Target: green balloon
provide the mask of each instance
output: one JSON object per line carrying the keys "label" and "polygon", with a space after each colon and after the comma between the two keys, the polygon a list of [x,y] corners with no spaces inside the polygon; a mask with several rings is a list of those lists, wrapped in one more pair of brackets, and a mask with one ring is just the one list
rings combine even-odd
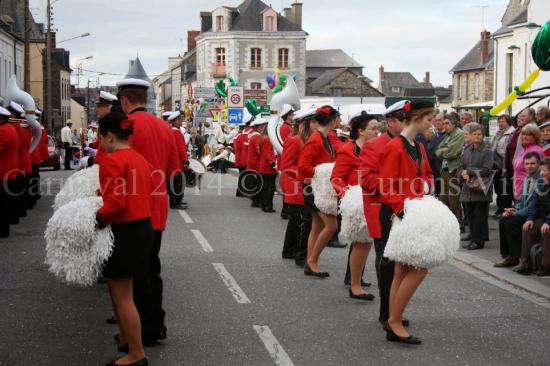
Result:
{"label": "green balloon", "polygon": [[253,99],[249,99],[251,100],[247,100],[245,104],[248,111],[254,117],[261,113],[260,109],[258,108],[257,101]]}
{"label": "green balloon", "polygon": [[224,80],[221,80],[217,85],[216,83],[215,89],[219,96],[224,97],[224,98],[227,97],[227,91]]}
{"label": "green balloon", "polygon": [[230,77],[228,79],[230,83],[231,88],[232,87],[236,87],[239,86],[239,82]]}
{"label": "green balloon", "polygon": [[532,44],[532,56],[535,63],[541,70],[546,71],[550,71],[550,21],[548,21],[539,31],[535,39]]}

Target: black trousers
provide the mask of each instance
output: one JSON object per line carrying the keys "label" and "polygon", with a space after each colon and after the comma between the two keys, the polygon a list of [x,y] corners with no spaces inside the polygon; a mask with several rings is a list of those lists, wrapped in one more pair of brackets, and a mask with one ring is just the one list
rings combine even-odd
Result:
{"label": "black trousers", "polygon": [[263,180],[261,175],[255,171],[248,170],[245,172],[246,176],[244,182],[245,191],[244,191],[247,196],[250,197],[253,202],[259,205],[261,200],[261,193],[263,184]]}
{"label": "black trousers", "polygon": [[165,312],[162,307],[163,293],[163,283],[161,275],[161,263],[159,255],[162,241],[162,231],[155,230],[153,249],[149,261],[149,275],[146,277],[138,277],[134,278],[133,287],[134,302],[140,316],[142,337],[144,341],[153,341],[160,338],[158,336],[165,332],[166,328],[164,323],[165,317]]}
{"label": "black trousers", "polygon": [[18,174],[16,180],[15,188],[14,193],[14,198],[15,210],[19,218],[27,216],[27,195],[28,197],[27,183],[28,181],[24,174]]}
{"label": "black trousers", "polygon": [[33,208],[40,197],[40,182],[39,165],[32,165],[32,173],[30,176],[29,186],[28,189],[29,193],[29,197],[28,208]]}
{"label": "black trousers", "polygon": [[505,176],[503,178],[501,170],[496,170],[494,177],[494,191],[497,196],[496,200],[497,208],[497,213],[501,213],[505,210],[503,209],[512,207],[513,199],[513,184],[512,179]]}
{"label": "black trousers", "polygon": [[10,234],[10,222],[15,218],[14,214],[15,208],[15,197],[12,195],[16,188],[16,179],[12,180],[0,180],[0,238],[4,237],[8,237]]}
{"label": "black trousers", "polygon": [[287,224],[282,255],[286,257],[293,257],[299,260],[307,258],[307,248],[308,238],[311,230],[312,214],[311,210],[305,206],[287,204],[287,213],[291,216]]}
{"label": "black trousers", "polygon": [[64,162],[64,166],[65,170],[70,170],[71,168],[71,162],[73,154],[73,151],[71,145],[68,143],[63,143],[65,153]]}
{"label": "black trousers", "polygon": [[387,321],[389,317],[389,300],[391,287],[394,275],[394,269],[395,263],[387,258],[383,256],[384,251],[388,240],[392,222],[391,220],[393,213],[390,207],[382,203],[380,214],[381,232],[381,239],[375,239],[374,242],[376,257],[375,261],[380,299],[380,307],[379,320],[383,321]]}
{"label": "black trousers", "polygon": [[262,174],[261,201],[261,207],[265,210],[273,210],[273,202],[275,190],[275,183],[277,174]]}
{"label": "black trousers", "polygon": [[239,173],[237,186],[236,197],[246,197],[244,186],[244,181],[246,168],[242,167],[239,167]]}
{"label": "black trousers", "polygon": [[503,258],[510,257],[517,259],[519,259],[521,255],[522,237],[523,230],[522,227],[526,220],[526,217],[517,215],[510,217],[504,217],[499,220],[500,251],[500,253]]}
{"label": "black trousers", "polygon": [[479,245],[483,246],[486,240],[488,240],[489,235],[488,222],[489,206],[489,202],[466,202],[465,204],[466,206],[469,230],[471,238],[471,241]]}
{"label": "black trousers", "polygon": [[170,180],[167,180],[166,185],[167,183],[167,189],[169,197],[170,206],[177,205],[181,203],[183,199],[185,186],[184,181],[184,177],[182,172],[176,172]]}

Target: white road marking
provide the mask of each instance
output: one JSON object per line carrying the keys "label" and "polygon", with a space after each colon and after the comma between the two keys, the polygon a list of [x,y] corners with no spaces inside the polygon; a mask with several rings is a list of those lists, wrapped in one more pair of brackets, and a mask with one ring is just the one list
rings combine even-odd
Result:
{"label": "white road marking", "polygon": [[184,219],[185,223],[190,224],[194,223],[193,221],[189,215],[185,210],[179,210],[179,213],[183,219]]}
{"label": "white road marking", "polygon": [[294,366],[294,364],[290,358],[281,345],[275,337],[268,326],[262,326],[254,325],[253,327],[259,336],[276,365],[283,366]]}
{"label": "white road marking", "polygon": [[197,241],[198,241],[202,248],[205,252],[210,253],[214,251],[213,249],[206,239],[200,231],[201,230],[191,230]]}
{"label": "white road marking", "polygon": [[237,303],[241,304],[252,303],[247,296],[232,276],[227,270],[223,264],[219,263],[213,263],[214,267],[219,274],[222,280],[229,290],[237,302]]}

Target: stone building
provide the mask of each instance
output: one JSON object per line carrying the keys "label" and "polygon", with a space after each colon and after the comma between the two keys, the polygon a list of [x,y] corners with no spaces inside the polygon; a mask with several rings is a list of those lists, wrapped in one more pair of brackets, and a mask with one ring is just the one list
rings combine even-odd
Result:
{"label": "stone building", "polygon": [[302,28],[302,3],[294,3],[284,10],[284,15],[279,14],[271,7],[259,0],[246,0],[237,7],[222,6],[210,12],[201,12],[201,33],[196,39],[196,85],[202,87],[213,87],[219,80],[231,77],[237,80],[247,89],[267,89],[265,77],[277,68],[289,75],[296,75],[298,88],[301,95],[305,95],[306,83],[306,44],[307,34]]}

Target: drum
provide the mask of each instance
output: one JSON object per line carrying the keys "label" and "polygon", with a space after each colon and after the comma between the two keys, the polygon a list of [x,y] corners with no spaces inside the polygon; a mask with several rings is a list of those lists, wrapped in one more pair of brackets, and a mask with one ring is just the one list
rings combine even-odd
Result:
{"label": "drum", "polygon": [[189,160],[189,168],[194,172],[199,175],[206,173],[207,169],[206,165],[201,161],[197,159],[193,158],[192,158],[190,159]]}

